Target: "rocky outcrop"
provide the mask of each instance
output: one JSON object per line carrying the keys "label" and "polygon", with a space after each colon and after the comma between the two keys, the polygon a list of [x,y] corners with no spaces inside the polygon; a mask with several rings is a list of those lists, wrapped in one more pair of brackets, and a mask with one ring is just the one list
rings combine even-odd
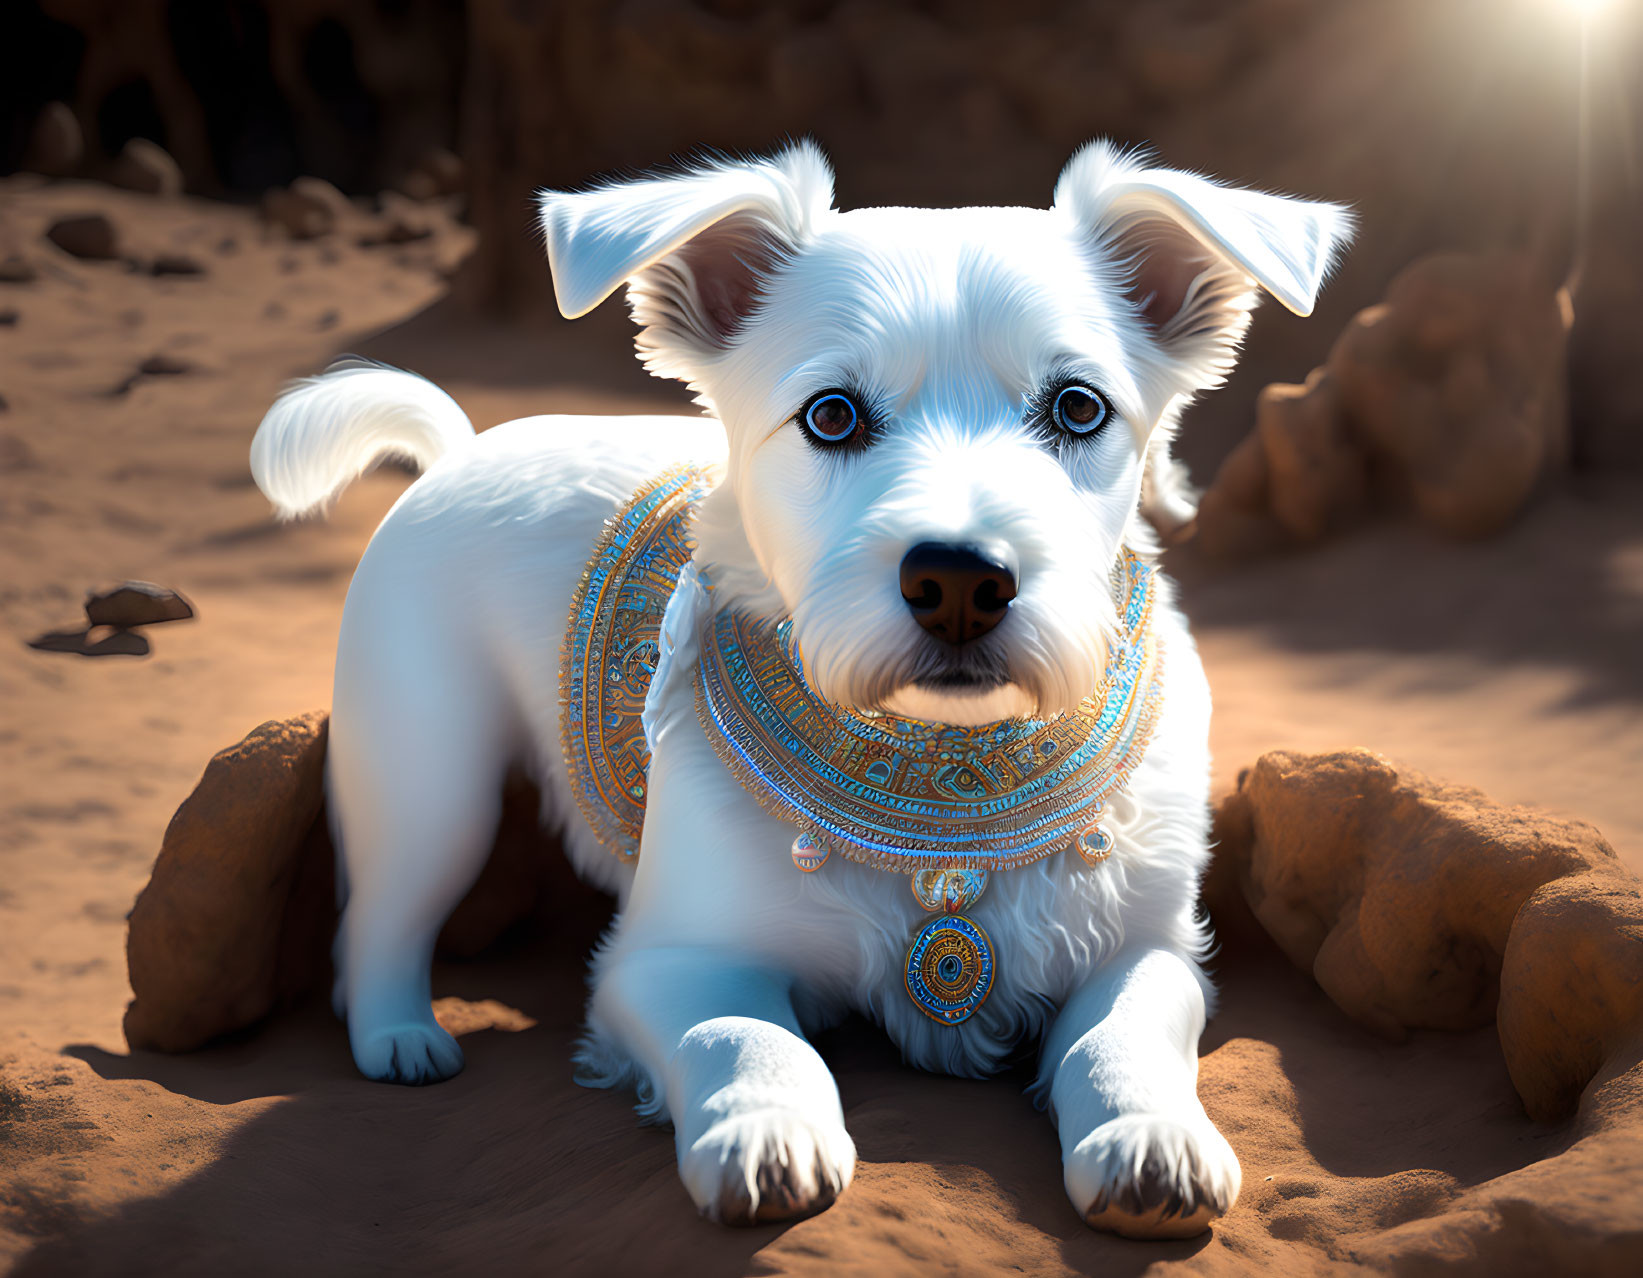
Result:
{"label": "rocky outcrop", "polygon": [[1215,815],[1216,859],[1204,893],[1218,924],[1233,938],[1248,930],[1249,916],[1353,1018],[1381,1035],[1400,1039],[1411,1029],[1469,1030],[1495,1019],[1509,1072],[1529,1114],[1542,1120],[1565,1117],[1610,1056],[1643,1027],[1643,884],[1623,868],[1599,832],[1582,822],[1560,820],[1534,810],[1496,805],[1480,792],[1404,771],[1366,750],[1320,755],[1268,753],[1246,772]]}
{"label": "rocky outcrop", "polygon": [[1433,529],[1453,537],[1483,537],[1499,531],[1521,511],[1547,477],[1564,471],[1570,458],[1566,356],[1567,317],[1553,285],[1534,264],[1523,259],[1441,255],[1420,260],[1395,277],[1384,302],[1357,315],[1304,385],[1269,385],[1258,398],[1255,430],[1227,458],[1199,506],[1198,533],[1210,553],[1236,554],[1280,543],[1311,544],[1357,521],[1374,505],[1408,505]]}

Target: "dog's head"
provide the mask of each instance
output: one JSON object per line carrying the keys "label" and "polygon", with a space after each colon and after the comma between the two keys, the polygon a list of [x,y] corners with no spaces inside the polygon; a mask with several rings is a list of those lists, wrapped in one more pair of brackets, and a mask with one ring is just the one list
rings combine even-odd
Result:
{"label": "dog's head", "polygon": [[1065,711],[1096,688],[1116,621],[1109,574],[1125,541],[1146,541],[1136,517],[1148,456],[1162,460],[1180,406],[1229,372],[1261,287],[1304,315],[1350,225],[1343,208],[1229,188],[1095,143],[1074,156],[1057,184],[1051,208],[832,209],[832,172],[817,148],[801,144],[767,160],[722,160],[684,173],[541,197],[541,214],[559,307],[570,318],[589,311],[625,282],[647,368],[688,383],[729,432],[728,478],[703,508],[700,557],[722,599],[764,616],[790,615],[809,681],[837,704],[956,723]]}

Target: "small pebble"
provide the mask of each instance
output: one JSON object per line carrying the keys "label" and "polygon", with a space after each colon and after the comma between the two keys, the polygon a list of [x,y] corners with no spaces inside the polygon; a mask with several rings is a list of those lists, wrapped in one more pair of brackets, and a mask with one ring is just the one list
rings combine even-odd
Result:
{"label": "small pebble", "polygon": [[158,352],[144,360],[138,367],[138,372],[145,375],[155,376],[178,375],[193,371],[195,367],[192,363],[174,356]]}
{"label": "small pebble", "polygon": [[0,283],[27,283],[35,281],[39,275],[36,268],[27,260],[17,255],[11,255],[0,262]]}
{"label": "small pebble", "polygon": [[124,628],[189,619],[195,615],[191,603],[174,590],[143,581],[128,581],[110,590],[88,593],[85,604],[86,616],[91,625]]}
{"label": "small pebble", "polygon": [[183,187],[182,173],[174,158],[154,141],[139,137],[128,140],[115,162],[109,178],[113,184],[126,189],[163,197],[174,197],[181,194]]}
{"label": "small pebble", "polygon": [[164,253],[157,256],[149,266],[149,273],[154,276],[198,276],[206,273],[206,267],[196,259],[186,254],[174,253]]}
{"label": "small pebble", "polygon": [[46,238],[63,251],[77,258],[88,260],[109,260],[118,257],[118,238],[113,223],[102,213],[85,213],[57,219],[46,232]]}
{"label": "small pebble", "polygon": [[58,100],[44,106],[35,122],[24,159],[24,169],[54,177],[70,177],[78,170],[84,155],[84,137],[77,118],[70,107]]}

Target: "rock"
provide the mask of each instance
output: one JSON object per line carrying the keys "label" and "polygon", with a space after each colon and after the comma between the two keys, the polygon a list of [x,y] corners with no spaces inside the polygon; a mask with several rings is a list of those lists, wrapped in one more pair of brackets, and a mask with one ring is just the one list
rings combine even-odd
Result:
{"label": "rock", "polygon": [[1643,1017],[1643,883],[1618,868],[1603,868],[1554,880],[1535,891],[1521,907],[1513,924],[1503,960],[1497,1027],[1508,1070],[1530,1116],[1548,1122],[1573,1112],[1589,1082],[1629,1043]]}
{"label": "rock", "polygon": [[46,232],[46,238],[63,251],[77,258],[89,260],[109,260],[118,256],[118,238],[114,225],[108,217],[100,213],[85,213],[57,219]]}
{"label": "rock", "polygon": [[[1601,834],[1585,823],[1494,804],[1479,791],[1429,780],[1362,749],[1322,755],[1268,753],[1244,774],[1215,817],[1216,861],[1204,892],[1212,913],[1236,935],[1245,909],[1295,964],[1312,971],[1320,986],[1349,1016],[1386,1037],[1401,1038],[1411,1029],[1465,1029],[1487,1024],[1498,1008],[1502,1049],[1526,1107],[1537,1117],[1565,1114],[1611,1050],[1643,1024],[1643,942],[1639,942],[1639,881],[1625,872]],[[1599,965],[1607,965],[1585,1002],[1568,995]],[[1539,1014],[1562,998],[1565,1032],[1552,1030]]]}
{"label": "rock", "polygon": [[322,205],[331,212],[334,222],[338,224],[358,213],[348,197],[333,184],[321,178],[310,176],[301,176],[291,182],[289,189],[293,194],[316,205]]}
{"label": "rock", "polygon": [[199,276],[207,273],[207,268],[197,259],[187,254],[175,253],[163,253],[156,256],[149,265],[148,270],[152,276]]}
{"label": "rock", "polygon": [[328,717],[318,712],[285,721],[264,723],[240,743],[218,754],[169,824],[150,881],[138,897],[129,919],[127,962],[133,994],[124,1019],[125,1038],[133,1049],[184,1051],[259,1020],[276,1006],[292,981],[305,988],[322,958],[329,921],[323,894],[315,901],[315,888],[328,889],[329,863],[320,817]]}
{"label": "rock", "polygon": [[[329,946],[335,923],[333,855],[322,791],[328,716],[317,712],[262,725],[236,745],[218,754],[169,824],[151,877],[131,914],[127,950],[133,999],[125,1015],[126,1040],[135,1049],[185,1051],[255,1023],[274,1010],[329,984]],[[475,956],[536,909],[546,882],[569,873],[563,857],[539,829],[541,796],[534,786],[515,777],[503,788],[501,820],[487,865],[439,934],[438,953],[450,957]],[[462,1009],[448,1002],[445,1009],[464,1021],[480,1015],[499,1028],[526,1028],[518,1016],[496,1019],[488,1004]]]}
{"label": "rock", "polygon": [[448,195],[462,193],[466,184],[466,171],[462,159],[446,148],[435,147],[426,153],[418,166],[419,170],[432,178],[437,194]]}
{"label": "rock", "polygon": [[394,190],[411,200],[420,202],[436,198],[440,194],[438,185],[433,177],[420,169],[416,169],[402,176],[394,185]]}
{"label": "rock", "polygon": [[1244,557],[1266,552],[1284,543],[1285,536],[1270,511],[1268,464],[1260,433],[1251,433],[1238,443],[1222,462],[1213,482],[1200,498],[1195,525],[1195,540],[1209,554],[1222,557]]}
{"label": "rock", "polygon": [[0,261],[0,283],[16,284],[34,282],[39,274],[33,264],[20,256],[13,254]]}
{"label": "rock", "polygon": [[445,148],[437,147],[426,151],[412,169],[400,177],[394,184],[394,190],[409,199],[419,202],[459,193],[464,190],[466,178],[464,166],[460,158]]}
{"label": "rock", "polygon": [[118,155],[110,172],[110,181],[118,187],[160,197],[176,197],[182,193],[184,185],[181,170],[172,156],[156,143],[146,138],[137,137],[129,140]]}
{"label": "rock", "polygon": [[176,591],[147,582],[128,581],[108,591],[88,593],[85,604],[86,616],[92,625],[125,628],[189,619],[195,616],[191,603]]}
{"label": "rock", "polygon": [[59,101],[46,104],[37,118],[31,132],[22,168],[53,177],[68,177],[78,172],[84,156],[84,137],[77,118],[70,107]]}
{"label": "rock", "polygon": [[138,374],[152,376],[166,376],[187,374],[197,367],[191,362],[176,356],[163,353],[157,353],[145,359],[138,367]]}
{"label": "rock", "polygon": [[326,201],[311,194],[305,194],[293,188],[271,190],[264,195],[261,207],[261,213],[264,221],[281,229],[293,240],[311,240],[330,233],[336,228],[336,214]]}
{"label": "rock", "polygon": [[379,198],[382,216],[375,225],[357,238],[358,246],[365,247],[406,244],[428,238],[432,235],[432,223],[427,212],[397,193],[385,191]]}
{"label": "rock", "polygon": [[1267,496],[1274,518],[1297,542],[1317,542],[1360,516],[1368,497],[1368,466],[1363,454],[1351,445],[1341,407],[1337,384],[1328,372],[1316,369],[1303,386],[1269,385],[1257,399],[1257,433],[1266,464]]}
{"label": "rock", "polygon": [[195,371],[196,365],[180,357],[164,353],[156,353],[142,361],[133,372],[113,387],[109,393],[114,396],[124,396],[146,376],[174,376],[187,374]]}
{"label": "rock", "polygon": [[1551,283],[1524,259],[1448,254],[1423,258],[1394,278],[1383,303],[1359,313],[1338,338],[1324,367],[1314,371],[1304,387],[1270,385],[1258,399],[1256,432],[1226,462],[1202,501],[1198,525],[1208,550],[1237,553],[1264,544],[1248,532],[1267,516],[1290,542],[1314,543],[1362,517],[1379,491],[1400,494],[1432,528],[1454,537],[1483,537],[1499,531],[1519,513],[1546,478],[1567,468],[1570,452],[1565,361],[1566,319]]}
{"label": "rock", "polygon": [[1388,465],[1408,488],[1417,512],[1436,529],[1457,537],[1482,537],[1498,532],[1522,509],[1543,477],[1565,469],[1569,455],[1565,320],[1553,284],[1525,259],[1449,254],[1422,258],[1391,281],[1384,304],[1359,314],[1330,354],[1329,367],[1340,386],[1344,414],[1367,456]]}

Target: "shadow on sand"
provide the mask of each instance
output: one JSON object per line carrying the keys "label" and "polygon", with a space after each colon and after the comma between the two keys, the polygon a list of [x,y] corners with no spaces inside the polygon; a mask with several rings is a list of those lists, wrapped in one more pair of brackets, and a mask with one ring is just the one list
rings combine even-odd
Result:
{"label": "shadow on sand", "polygon": [[[466,1034],[467,1071],[443,1085],[413,1090],[368,1083],[353,1072],[343,1031],[322,1006],[307,1005],[257,1032],[181,1058],[70,1048],[106,1079],[145,1079],[208,1110],[245,1104],[255,1112],[203,1153],[201,1170],[175,1188],[43,1242],[18,1265],[19,1278],[66,1274],[381,1273],[734,1274],[780,1272],[789,1261],[860,1274],[917,1268],[909,1247],[941,1239],[982,1268],[1004,1238],[1026,1268],[1128,1275],[1193,1255],[1213,1240],[1145,1245],[1092,1233],[1076,1217],[1063,1195],[1056,1135],[1024,1094],[1030,1063],[986,1083],[935,1077],[905,1068],[877,1029],[858,1020],[822,1036],[862,1158],[855,1185],[832,1210],[810,1221],[736,1231],[699,1220],[677,1179],[669,1130],[637,1124],[626,1095],[576,1087],[570,1063],[581,1012],[583,947],[570,938],[536,935],[473,963],[439,965],[434,983],[440,996],[500,1000],[537,1024],[521,1031]],[[1412,1167],[1468,1186],[1557,1151],[1565,1136],[1523,1119],[1490,1030],[1385,1045],[1348,1022],[1307,977],[1267,954],[1245,953],[1223,968],[1224,1004],[1204,1042],[1204,1098],[1244,1158],[1246,1187],[1295,1166],[1272,1152],[1275,1135],[1296,1127],[1310,1154],[1302,1163],[1341,1191]],[[1267,1053],[1271,1067],[1252,1073],[1250,1051]]]}

